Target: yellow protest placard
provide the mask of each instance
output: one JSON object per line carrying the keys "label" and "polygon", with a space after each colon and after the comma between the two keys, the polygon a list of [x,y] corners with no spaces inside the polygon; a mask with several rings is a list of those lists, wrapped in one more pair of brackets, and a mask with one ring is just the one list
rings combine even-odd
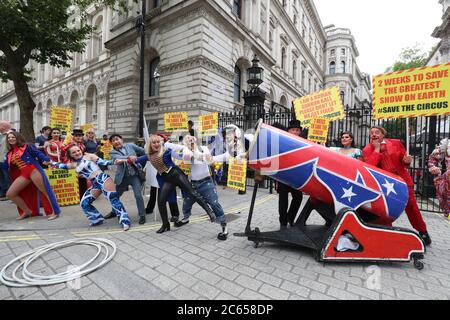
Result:
{"label": "yellow protest placard", "polygon": [[175,112],[171,113],[165,113],[164,116],[164,128],[166,131],[183,130],[187,130],[188,128],[188,117],[187,112]]}
{"label": "yellow protest placard", "polygon": [[51,108],[50,119],[50,127],[54,128],[58,128],[62,131],[70,132],[72,129],[73,110],[72,109],[68,107],[58,106],[52,106]]}
{"label": "yellow protest placard", "polygon": [[335,86],[330,88],[316,92],[310,95],[294,100],[294,106],[296,114],[296,118],[300,120],[302,127],[309,127],[312,119],[321,117],[329,120],[327,121],[332,121],[344,118],[344,109],[341,98],[339,94],[339,89]]}
{"label": "yellow protest placard", "polygon": [[450,88],[450,63],[413,69],[379,75],[373,78],[373,109],[375,119],[397,118],[427,116],[443,115],[450,114],[449,98]]}
{"label": "yellow protest placard", "polygon": [[190,164],[183,161],[180,161],[178,165],[181,170],[188,176],[190,175],[191,168]]}
{"label": "yellow protest placard", "polygon": [[230,158],[229,161],[228,172],[227,183],[227,187],[238,190],[245,191],[246,180],[247,164],[247,160],[242,160],[238,161],[234,158]]}
{"label": "yellow protest placard", "polygon": [[102,139],[101,141],[100,152],[104,153],[103,154],[103,159],[108,160],[110,159],[110,155],[109,154],[113,147],[111,143],[108,139],[104,140]]}
{"label": "yellow protest placard", "polygon": [[199,116],[199,132],[200,136],[209,136],[216,135],[218,130],[218,113],[212,113],[208,114]]}
{"label": "yellow protest placard", "polygon": [[77,174],[75,169],[68,170],[54,169],[46,169],[45,171],[51,186],[55,194],[57,201],[60,206],[65,206],[72,205],[80,203],[79,191]]}
{"label": "yellow protest placard", "polygon": [[312,122],[311,123],[308,132],[308,140],[324,144],[326,143],[328,134],[329,123],[328,119],[322,118],[315,118],[310,121]]}
{"label": "yellow protest placard", "polygon": [[81,129],[83,130],[83,134],[84,133],[88,132],[86,131],[92,128],[93,130],[94,128],[93,124],[89,123],[87,124],[81,125]]}

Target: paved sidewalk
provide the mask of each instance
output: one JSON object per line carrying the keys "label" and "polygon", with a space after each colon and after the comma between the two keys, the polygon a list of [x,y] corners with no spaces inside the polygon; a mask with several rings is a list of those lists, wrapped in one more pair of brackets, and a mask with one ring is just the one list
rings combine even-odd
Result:
{"label": "paved sidewalk", "polygon": [[[411,263],[385,263],[372,266],[366,263],[317,263],[310,250],[264,242],[257,249],[245,238],[232,236],[233,232],[244,232],[253,188],[244,195],[238,195],[236,191],[218,187],[219,198],[228,216],[230,235],[228,241],[219,241],[216,237],[220,229],[219,225],[210,223],[198,205],[194,205],[191,222],[180,228],[171,227],[171,231],[163,234],[156,234],[160,221],[158,214],[147,215],[147,224],[138,226],[137,211],[131,191],[124,194],[123,201],[133,222],[130,231],[123,232],[115,219],[107,220],[104,225],[90,228],[79,206],[64,207],[61,218],[54,221],[47,221],[43,216],[16,222],[16,208],[10,202],[0,202],[0,268],[22,253],[45,244],[80,237],[99,237],[113,240],[117,245],[118,251],[114,259],[104,267],[82,278],[80,289],[73,289],[65,284],[42,287],[12,288],[0,284],[0,299],[170,299],[374,299],[450,299],[450,276],[448,270],[450,263],[450,222],[437,214],[423,213],[433,241],[424,258],[425,269],[417,271]],[[46,273],[66,271],[69,264],[78,265],[95,255],[95,250],[82,245],[50,253],[30,266],[30,271]],[[258,227],[263,231],[278,229],[277,194],[271,195],[267,190],[259,188],[252,227]],[[109,212],[108,204],[103,198],[94,203],[103,214]],[[410,228],[405,213],[395,225]],[[311,222],[321,223],[321,218],[316,214],[312,214]]]}

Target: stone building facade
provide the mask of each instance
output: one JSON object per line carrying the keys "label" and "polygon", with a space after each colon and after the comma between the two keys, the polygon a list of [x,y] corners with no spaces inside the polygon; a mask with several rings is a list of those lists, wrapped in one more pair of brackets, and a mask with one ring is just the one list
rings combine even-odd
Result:
{"label": "stone building facade", "polygon": [[[290,108],[293,100],[299,97],[324,88],[335,82],[344,91],[349,103],[355,103],[366,98],[366,82],[357,80],[363,78],[356,64],[357,52],[353,37],[341,45],[335,33],[323,27],[313,0],[147,0],[147,20],[145,54],[144,112],[150,131],[163,129],[163,114],[167,112],[187,111],[191,119],[196,121],[198,115],[215,111],[222,112],[242,109],[244,103],[242,90],[247,90],[247,78],[246,69],[250,67],[253,56],[257,55],[264,70],[264,81],[260,87],[267,93],[265,109]],[[87,42],[86,52],[74,55],[70,68],[58,69],[48,65],[31,65],[35,71],[35,80],[30,85],[36,104],[34,128],[36,132],[44,125],[49,124],[49,110],[52,105],[69,105],[75,110],[74,126],[91,122],[99,134],[119,132],[129,141],[138,135],[140,47],[139,36],[135,27],[137,13],[140,5],[130,1],[130,11],[126,14],[120,14],[110,8],[90,8],[90,22],[97,27],[97,31]],[[12,84],[0,84],[0,108],[2,118],[9,119],[18,128],[18,107]],[[328,74],[328,66],[331,58],[328,54],[332,46],[337,48],[344,47],[348,50],[348,62],[352,73],[341,78]]]}
{"label": "stone building facade", "polygon": [[439,0],[439,3],[443,6],[442,13],[442,18],[441,25],[437,26],[431,35],[435,38],[440,39],[440,42],[430,56],[426,64],[428,66],[439,64],[446,63],[450,61],[450,0]]}

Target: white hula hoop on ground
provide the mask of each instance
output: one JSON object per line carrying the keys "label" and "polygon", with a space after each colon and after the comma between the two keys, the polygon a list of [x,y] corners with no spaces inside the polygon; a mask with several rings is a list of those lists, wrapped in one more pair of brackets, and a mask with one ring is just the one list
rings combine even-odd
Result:
{"label": "white hula hoop on ground", "polygon": [[[0,281],[7,286],[14,287],[43,286],[67,282],[77,279],[102,267],[112,259],[116,253],[117,249],[116,244],[109,240],[101,238],[83,238],[67,240],[42,246],[27,252],[11,260],[0,272]],[[94,257],[81,265],[75,266],[67,271],[51,275],[38,275],[29,271],[28,268],[36,259],[52,250],[59,249],[80,244],[93,246],[97,248],[97,252]],[[13,270],[11,276],[6,275],[6,270],[19,261],[20,262]],[[97,265],[89,266],[103,254],[103,259]],[[21,268],[22,278],[19,278],[18,273]]]}

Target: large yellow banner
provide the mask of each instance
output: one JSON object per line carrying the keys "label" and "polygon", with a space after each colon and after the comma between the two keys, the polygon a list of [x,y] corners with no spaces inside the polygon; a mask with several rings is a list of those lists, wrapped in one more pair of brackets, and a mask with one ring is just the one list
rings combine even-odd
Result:
{"label": "large yellow banner", "polygon": [[379,75],[373,78],[373,92],[374,90],[373,105],[374,117],[378,119],[397,118],[427,116],[442,115],[450,114],[449,100],[450,82],[450,63],[426,67]]}
{"label": "large yellow banner", "polygon": [[238,190],[245,191],[246,180],[247,162],[246,160],[239,160],[239,161],[234,158],[229,158],[228,174],[227,183],[227,187]]}
{"label": "large yellow banner", "polygon": [[166,131],[183,130],[187,130],[188,128],[188,119],[187,112],[175,112],[171,113],[165,113],[164,116],[164,128]]}
{"label": "large yellow banner", "polygon": [[208,114],[199,116],[199,135],[202,136],[210,136],[215,135],[217,134],[218,126],[218,113],[212,113]]}
{"label": "large yellow banner", "polygon": [[327,121],[332,121],[344,118],[344,110],[338,87],[332,87],[295,100],[294,101],[294,106],[296,114],[296,118],[300,120],[302,127],[309,127],[312,119],[321,117],[329,120]]}
{"label": "large yellow banner", "polygon": [[329,122],[327,119],[323,118],[315,118],[311,120],[311,124],[309,129],[308,132],[308,140],[324,144],[326,143],[328,135]]}
{"label": "large yellow banner", "polygon": [[46,169],[45,171],[50,183],[50,185],[54,192],[58,202],[59,206],[65,206],[72,205],[80,203],[78,181],[77,174],[75,169],[66,170],[58,169]]}
{"label": "large yellow banner", "polygon": [[72,128],[73,109],[72,111],[72,109],[68,107],[56,106],[52,106],[51,108],[50,119],[50,127],[54,128],[58,128],[62,131],[66,131],[67,133],[71,132]]}

